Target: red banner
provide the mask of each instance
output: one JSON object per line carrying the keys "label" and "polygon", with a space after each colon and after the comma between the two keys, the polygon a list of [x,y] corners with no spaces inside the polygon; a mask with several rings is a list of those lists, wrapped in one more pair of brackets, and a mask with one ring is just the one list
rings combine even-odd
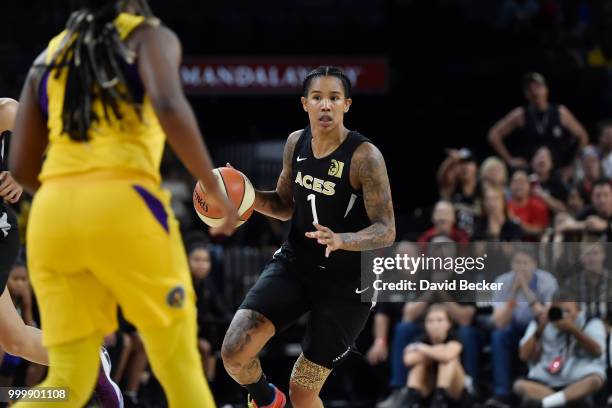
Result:
{"label": "red banner", "polygon": [[221,57],[217,58],[186,58],[181,68],[181,75],[185,91],[190,94],[301,94],[302,81],[309,71],[321,65],[331,65],[341,67],[352,82],[354,93],[385,93],[388,88],[388,61],[384,58],[361,58],[357,57],[343,58],[248,58],[234,58]]}

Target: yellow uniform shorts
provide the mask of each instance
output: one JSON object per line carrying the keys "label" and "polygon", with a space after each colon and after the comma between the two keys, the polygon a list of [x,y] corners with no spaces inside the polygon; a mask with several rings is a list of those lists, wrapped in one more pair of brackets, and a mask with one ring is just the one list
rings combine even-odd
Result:
{"label": "yellow uniform shorts", "polygon": [[169,325],[175,318],[195,313],[194,297],[189,270],[178,226],[170,207],[170,194],[146,178],[113,173],[109,174],[92,174],[45,181],[35,196],[28,223],[27,238],[28,269],[41,311],[43,342],[46,346],[59,345],[100,332],[106,334],[116,330],[117,303],[121,306],[125,316],[140,329]]}

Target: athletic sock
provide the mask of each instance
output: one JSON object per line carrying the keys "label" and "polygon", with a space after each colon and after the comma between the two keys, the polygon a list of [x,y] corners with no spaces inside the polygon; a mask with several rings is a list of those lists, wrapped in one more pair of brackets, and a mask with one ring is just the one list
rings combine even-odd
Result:
{"label": "athletic sock", "polygon": [[260,378],[256,383],[245,385],[244,386],[248,391],[250,395],[257,404],[260,407],[268,405],[273,402],[275,397],[275,393],[272,387],[268,382],[263,372]]}
{"label": "athletic sock", "polygon": [[548,408],[559,407],[565,405],[566,401],[566,399],[562,391],[560,391],[546,397],[542,400],[542,407],[544,408]]}

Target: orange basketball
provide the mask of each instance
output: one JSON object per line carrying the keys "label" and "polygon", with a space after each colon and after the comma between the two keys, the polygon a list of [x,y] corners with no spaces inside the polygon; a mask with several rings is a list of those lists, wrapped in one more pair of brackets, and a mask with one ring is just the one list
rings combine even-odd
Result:
{"label": "orange basketball", "polygon": [[[220,189],[234,204],[238,210],[239,221],[237,223],[236,228],[246,222],[253,212],[255,196],[255,191],[249,179],[242,173],[235,169],[227,167],[221,167],[213,170],[215,176]],[[216,207],[208,202],[204,186],[198,181],[194,189],[193,196],[194,207],[199,218],[207,225],[213,227],[219,227],[223,222],[223,218],[220,210]]]}

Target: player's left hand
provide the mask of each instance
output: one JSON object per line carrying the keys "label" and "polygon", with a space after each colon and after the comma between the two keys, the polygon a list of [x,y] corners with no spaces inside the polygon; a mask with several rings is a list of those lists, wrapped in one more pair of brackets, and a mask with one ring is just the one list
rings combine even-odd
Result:
{"label": "player's left hand", "polygon": [[313,222],[313,224],[318,231],[306,232],[305,234],[307,238],[317,239],[317,242],[322,245],[326,245],[326,249],[325,256],[328,257],[334,251],[341,248],[343,242],[339,234],[335,233],[329,228]]}
{"label": "player's left hand", "polygon": [[4,199],[8,202],[12,204],[16,203],[20,198],[24,189],[13,179],[9,171],[5,171],[0,174],[0,197]]}

